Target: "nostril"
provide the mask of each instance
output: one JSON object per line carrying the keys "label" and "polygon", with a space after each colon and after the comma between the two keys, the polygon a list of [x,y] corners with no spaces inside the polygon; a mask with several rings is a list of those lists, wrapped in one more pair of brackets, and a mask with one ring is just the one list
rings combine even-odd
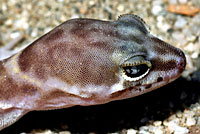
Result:
{"label": "nostril", "polygon": [[184,63],[182,61],[179,65],[180,67],[184,67]]}
{"label": "nostril", "polygon": [[182,60],[179,64],[180,67],[185,68],[185,64],[186,65],[184,61]]}

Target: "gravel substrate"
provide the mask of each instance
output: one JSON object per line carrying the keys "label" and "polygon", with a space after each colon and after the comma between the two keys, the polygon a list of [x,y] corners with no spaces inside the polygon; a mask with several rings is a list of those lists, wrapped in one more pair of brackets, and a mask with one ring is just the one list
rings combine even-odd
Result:
{"label": "gravel substrate", "polygon": [[174,82],[168,85],[150,93],[141,96],[126,100],[113,102],[103,105],[88,107],[76,107],[60,110],[36,112],[29,113],[13,125],[0,132],[2,134],[68,134],[72,133],[79,134],[83,134],[87,133],[92,134],[102,133],[123,134],[200,134],[200,59],[199,55],[200,51],[200,13],[197,12],[189,16],[178,13],[171,13],[168,9],[169,5],[175,4],[179,5],[182,4],[196,9],[200,9],[200,0],[111,0],[41,0],[0,0],[0,60],[12,54],[33,41],[56,26],[69,19],[82,17],[87,18],[92,18],[104,20],[116,20],[119,15],[127,13],[133,13],[143,18],[149,26],[152,33],[161,39],[175,46],[180,48],[185,52],[187,60],[187,66],[181,78]]}

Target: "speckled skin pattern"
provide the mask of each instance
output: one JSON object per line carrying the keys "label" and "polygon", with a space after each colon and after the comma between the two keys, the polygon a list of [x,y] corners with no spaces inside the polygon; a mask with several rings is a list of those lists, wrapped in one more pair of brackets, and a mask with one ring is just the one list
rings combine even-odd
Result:
{"label": "speckled skin pattern", "polygon": [[93,105],[106,103],[110,101],[123,99],[133,97],[158,88],[176,79],[183,71],[185,67],[186,61],[185,57],[182,51],[162,41],[150,34],[145,23],[138,17],[134,15],[121,15],[117,21],[105,21],[90,19],[75,19],[69,20],[57,27],[34,42],[29,46],[15,55],[0,62],[0,130],[10,125],[16,121],[22,116],[28,112],[35,110],[46,110],[70,107],[76,105]]}

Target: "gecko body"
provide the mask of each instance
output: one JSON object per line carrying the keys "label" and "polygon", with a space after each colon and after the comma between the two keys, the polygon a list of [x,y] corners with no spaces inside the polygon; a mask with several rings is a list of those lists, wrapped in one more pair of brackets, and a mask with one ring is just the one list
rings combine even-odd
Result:
{"label": "gecko body", "polygon": [[70,107],[76,105],[83,105],[83,106],[107,103],[111,101],[129,98],[151,91],[164,85],[176,79],[183,71],[185,67],[186,61],[184,54],[181,50],[170,45],[150,34],[146,25],[140,18],[134,15],[127,14],[119,17],[118,21],[104,21],[92,19],[75,19],[69,20],[60,25],[31,44],[26,48],[13,56],[0,62],[0,130],[12,124],[25,114],[34,110],[46,110]]}

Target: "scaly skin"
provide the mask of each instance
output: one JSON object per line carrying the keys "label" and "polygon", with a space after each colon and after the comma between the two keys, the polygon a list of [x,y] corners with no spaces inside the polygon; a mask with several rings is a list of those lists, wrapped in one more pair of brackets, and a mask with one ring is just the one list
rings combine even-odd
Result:
{"label": "scaly skin", "polygon": [[139,17],[132,15],[121,15],[117,21],[105,21],[90,19],[77,19],[69,20],[54,29],[34,42],[29,46],[15,55],[0,62],[0,130],[12,124],[29,111],[37,110],[56,109],[70,107],[76,105],[91,105],[107,103],[114,100],[118,100],[133,97],[151,91],[164,85],[176,79],[183,71],[185,67],[186,61],[185,57],[182,51],[160,40],[149,33],[144,22]]}

